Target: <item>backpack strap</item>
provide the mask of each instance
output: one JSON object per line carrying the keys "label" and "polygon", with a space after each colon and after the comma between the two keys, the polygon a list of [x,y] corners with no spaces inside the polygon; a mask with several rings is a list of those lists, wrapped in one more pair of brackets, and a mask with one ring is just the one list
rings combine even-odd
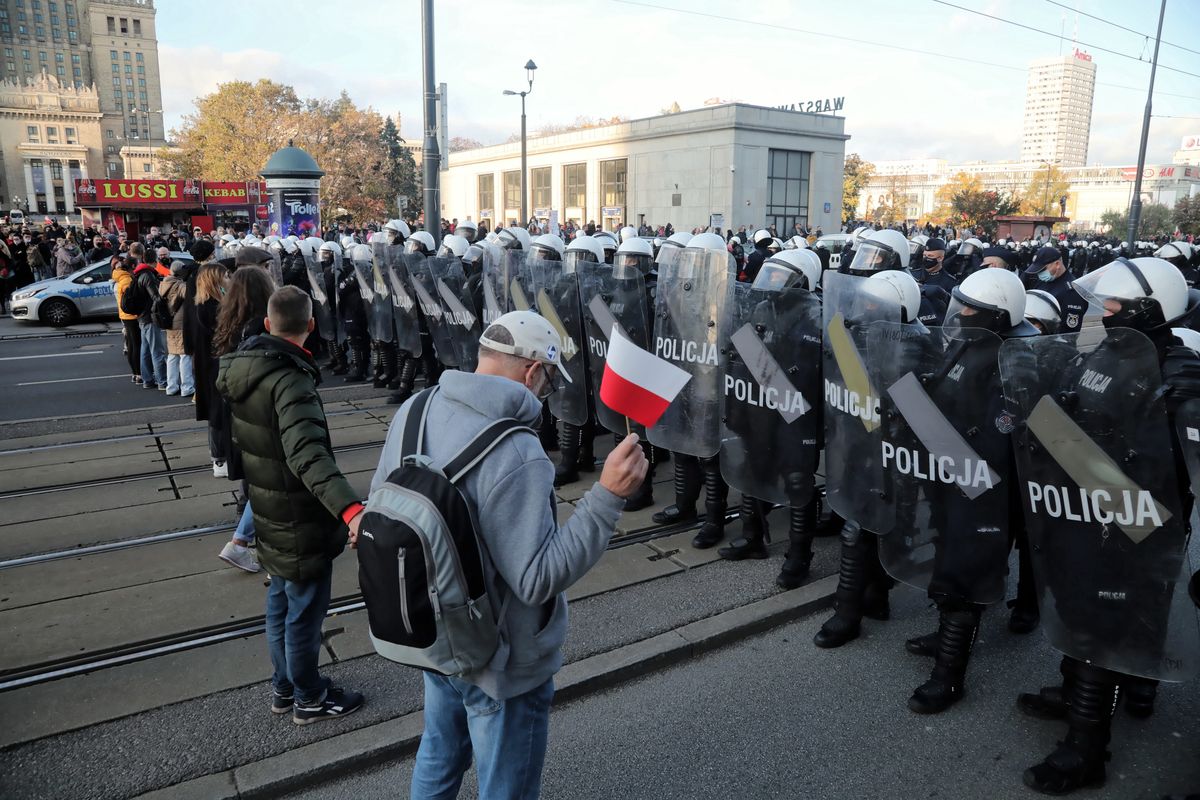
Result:
{"label": "backpack strap", "polygon": [[452,484],[456,484],[477,465],[498,445],[508,436],[520,432],[535,433],[532,429],[513,418],[505,418],[496,421],[486,427],[445,464],[442,470]]}
{"label": "backpack strap", "polygon": [[435,386],[424,390],[415,395],[406,415],[402,441],[401,460],[414,455],[420,455],[423,449],[424,441],[424,434],[430,399],[437,391],[439,387]]}

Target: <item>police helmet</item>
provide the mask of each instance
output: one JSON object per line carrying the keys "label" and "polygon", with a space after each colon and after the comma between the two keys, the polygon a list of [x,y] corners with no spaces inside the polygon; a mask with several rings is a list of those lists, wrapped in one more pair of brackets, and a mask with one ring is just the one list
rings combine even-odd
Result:
{"label": "police helmet", "polygon": [[900,231],[887,229],[873,232],[857,245],[849,271],[853,274],[864,276],[884,270],[902,270],[908,267],[910,254],[908,242]]}
{"label": "police helmet", "polygon": [[1039,289],[1035,289],[1026,291],[1026,299],[1024,317],[1043,333],[1048,335],[1058,333],[1061,329],[1063,321],[1061,307],[1057,299],[1049,292]]}
{"label": "police helmet", "polygon": [[620,229],[620,240],[622,243],[638,237],[638,232],[636,228],[627,225]]}
{"label": "police helmet", "polygon": [[1006,336],[1025,336],[1036,335],[1037,330],[1025,320],[1026,291],[1021,280],[1014,272],[998,269],[984,269],[973,273],[952,289],[952,298],[946,313],[946,327],[968,327],[981,328]]}
{"label": "police helmet", "polygon": [[901,313],[901,321],[905,323],[915,322],[918,318],[921,299],[919,286],[915,280],[907,271],[897,270],[887,270],[869,275],[866,281],[862,284],[861,292],[865,300],[875,300],[899,306]]}
{"label": "police helmet", "polygon": [[477,234],[478,230],[477,224],[473,221],[469,220],[465,220],[458,223],[455,228],[455,234],[461,236],[466,239],[469,243],[473,243]]}
{"label": "police helmet", "polygon": [[776,237],[772,237],[766,244],[766,248],[769,253],[776,253],[781,252],[784,248],[783,241]]}
{"label": "police helmet", "polygon": [[859,226],[853,233],[852,245],[856,245],[864,239],[871,235],[875,231],[869,226]]}
{"label": "police helmet", "polygon": [[634,270],[643,275],[649,272],[653,264],[653,249],[650,243],[643,239],[635,236],[622,242],[614,255],[613,262],[613,275],[617,278],[632,277]]}
{"label": "police helmet", "polygon": [[984,250],[984,244],[977,238],[973,237],[966,240],[961,246],[958,251],[959,254],[965,257]]}
{"label": "police helmet", "polygon": [[585,235],[576,237],[566,247],[563,257],[564,261],[583,261],[601,264],[605,261],[604,247],[595,237]]}
{"label": "police helmet", "polygon": [[797,287],[814,291],[818,285],[822,271],[819,259],[811,251],[794,249],[789,249],[776,254],[765,260],[751,288],[762,290],[775,291]]}
{"label": "police helmet", "polygon": [[352,261],[362,263],[371,263],[373,259],[373,250],[370,245],[358,243],[353,243],[345,250]]}
{"label": "police helmet", "polygon": [[404,244],[404,253],[411,253],[422,254],[428,256],[434,255],[436,251],[436,246],[432,234],[422,230],[411,235]]}
{"label": "police helmet", "polygon": [[558,236],[551,234],[544,234],[532,240],[529,251],[530,257],[550,261],[562,261],[566,249],[564,243]]}
{"label": "police helmet", "polygon": [[457,257],[461,259],[471,245],[465,237],[454,234],[449,234],[443,238],[441,246],[437,250],[438,257]]}
{"label": "police helmet", "polygon": [[1184,241],[1173,241],[1162,246],[1154,253],[1154,257],[1165,260],[1180,268],[1186,267],[1193,256],[1195,249],[1193,245]]}
{"label": "police helmet", "polygon": [[532,241],[528,231],[523,228],[511,226],[500,230],[498,243],[505,249],[522,250],[527,252],[530,248]]}
{"label": "police helmet", "polygon": [[1103,305],[1105,310],[1104,323],[1106,327],[1130,327],[1144,332],[1156,330],[1173,323],[1194,310],[1200,300],[1200,291],[1190,290],[1181,272],[1171,262],[1155,257],[1139,257],[1132,259],[1119,258],[1071,283],[1085,298],[1089,295]]}
{"label": "police helmet", "polygon": [[323,241],[319,247],[319,252],[321,256],[321,260],[324,261],[324,254],[329,253],[334,263],[340,262],[343,255],[342,247],[337,242],[329,241]]}
{"label": "police helmet", "polygon": [[773,238],[770,232],[765,229],[759,229],[753,234],[752,241],[754,245],[765,244],[769,242]]}
{"label": "police helmet", "polygon": [[1171,331],[1174,336],[1181,341],[1182,345],[1194,351],[1200,356],[1200,333],[1190,328],[1178,327],[1174,327]]}
{"label": "police helmet", "polygon": [[411,237],[411,232],[407,223],[400,219],[392,219],[385,224],[384,230],[392,235],[393,239],[393,244],[399,244]]}
{"label": "police helmet", "polygon": [[340,243],[343,249],[348,252],[356,243],[355,238],[351,235],[345,234],[340,237]]}
{"label": "police helmet", "polygon": [[687,249],[702,249],[712,251],[719,251],[728,255],[728,246],[724,239],[720,235],[710,232],[708,233],[702,233],[690,238],[686,245]]}

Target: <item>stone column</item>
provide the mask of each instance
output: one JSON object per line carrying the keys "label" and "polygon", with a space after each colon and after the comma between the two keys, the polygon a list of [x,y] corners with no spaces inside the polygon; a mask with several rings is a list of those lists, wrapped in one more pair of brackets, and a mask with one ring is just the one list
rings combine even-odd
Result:
{"label": "stone column", "polygon": [[36,194],[33,179],[31,162],[27,157],[22,160],[26,190],[26,195],[28,203],[28,208],[32,211],[36,211],[37,205]]}
{"label": "stone column", "polygon": [[51,165],[54,159],[45,158],[43,162],[44,179],[46,191],[46,200],[47,214],[53,214],[57,212],[57,203],[55,197]]}
{"label": "stone column", "polygon": [[87,162],[86,157],[79,159],[81,174],[81,179],[87,179],[88,175]]}
{"label": "stone column", "polygon": [[72,181],[69,158],[65,158],[60,160],[63,166],[64,182],[64,198],[65,210],[68,214],[74,213],[75,209],[73,181]]}

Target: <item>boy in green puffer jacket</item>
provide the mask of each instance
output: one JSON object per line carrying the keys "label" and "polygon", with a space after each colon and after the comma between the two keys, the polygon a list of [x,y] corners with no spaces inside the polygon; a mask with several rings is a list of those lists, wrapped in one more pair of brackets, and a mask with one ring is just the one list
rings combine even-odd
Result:
{"label": "boy in green puffer jacket", "polygon": [[248,338],[235,352],[222,356],[216,386],[231,404],[233,444],[241,451],[257,536],[258,557],[263,569],[271,576],[266,609],[267,637],[274,671],[272,712],[282,714],[291,711],[295,724],[305,724],[354,712],[363,704],[362,694],[332,687],[318,672],[322,623],[330,602],[332,560],[342,552],[347,540],[347,526],[356,533],[364,506],[336,464],[317,386],[321,375],[310,353],[301,346],[313,328],[310,297],[296,287],[283,287],[271,294],[265,326],[267,334]]}

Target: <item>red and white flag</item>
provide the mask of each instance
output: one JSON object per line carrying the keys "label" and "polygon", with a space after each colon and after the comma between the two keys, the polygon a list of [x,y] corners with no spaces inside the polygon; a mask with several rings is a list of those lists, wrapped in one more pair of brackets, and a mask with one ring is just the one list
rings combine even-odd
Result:
{"label": "red and white flag", "polygon": [[600,389],[600,400],[611,409],[647,427],[654,425],[692,376],[688,372],[640,348],[623,335],[618,325],[611,329],[604,372]]}

